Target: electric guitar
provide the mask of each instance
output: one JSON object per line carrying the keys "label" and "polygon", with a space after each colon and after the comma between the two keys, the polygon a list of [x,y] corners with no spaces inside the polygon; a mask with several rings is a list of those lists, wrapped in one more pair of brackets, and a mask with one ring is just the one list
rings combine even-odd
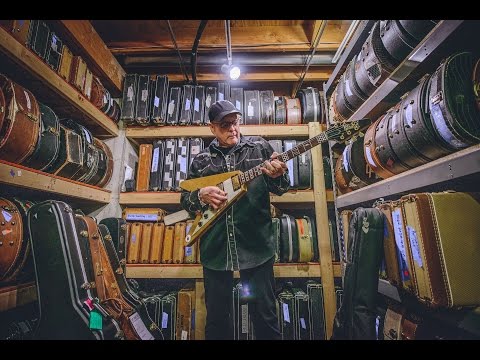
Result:
{"label": "electric guitar", "polygon": [[[262,164],[256,166],[248,171],[242,172],[238,170],[194,179],[185,180],[180,183],[180,187],[185,190],[191,192],[207,186],[216,186],[223,190],[227,195],[227,200],[215,211],[211,206],[203,212],[199,211],[185,239],[185,246],[190,246],[196,242],[213,224],[220,216],[247,192],[247,183],[259,176],[263,174],[261,170]],[[284,162],[285,162],[303,153],[324,142],[332,140],[339,142],[344,142],[358,136],[364,136],[360,132],[371,124],[371,119],[362,119],[357,121],[335,124],[326,131],[316,136],[305,141],[293,148],[276,156]]]}

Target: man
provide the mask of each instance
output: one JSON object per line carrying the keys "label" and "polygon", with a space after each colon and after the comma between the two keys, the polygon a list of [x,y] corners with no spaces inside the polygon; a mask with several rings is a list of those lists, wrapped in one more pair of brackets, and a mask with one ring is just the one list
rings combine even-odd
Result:
{"label": "man", "polygon": [[[222,100],[213,104],[209,110],[210,128],[215,138],[210,145],[196,156],[190,166],[188,179],[202,177],[235,170],[246,171],[264,162],[262,169],[263,175],[256,178],[249,183],[247,193],[224,213],[200,239],[200,256],[203,267],[206,306],[207,314],[205,334],[207,339],[232,339],[232,304],[233,270],[239,270],[245,296],[247,296],[255,333],[257,339],[280,339],[275,301],[273,268],[275,249],[270,211],[269,191],[280,196],[289,189],[289,181],[286,164],[277,158],[270,144],[260,136],[246,137],[240,134],[241,114],[231,102]],[[191,192],[183,191],[181,197],[182,207],[189,212],[193,212],[211,207],[215,210],[227,200],[226,193],[216,186],[208,186]]]}

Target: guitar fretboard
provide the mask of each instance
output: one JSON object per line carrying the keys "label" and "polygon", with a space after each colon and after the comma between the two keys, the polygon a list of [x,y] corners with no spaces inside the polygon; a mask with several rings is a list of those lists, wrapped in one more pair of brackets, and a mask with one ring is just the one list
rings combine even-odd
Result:
{"label": "guitar fretboard", "polygon": [[[296,157],[318,145],[324,142],[328,141],[328,132],[323,132],[316,136],[305,141],[289,150],[278,155],[278,159],[285,162]],[[261,167],[264,166],[265,162],[260,165],[258,165],[251,169],[240,174],[239,176],[240,180],[240,184],[244,184],[248,182],[261,175],[262,175]]]}

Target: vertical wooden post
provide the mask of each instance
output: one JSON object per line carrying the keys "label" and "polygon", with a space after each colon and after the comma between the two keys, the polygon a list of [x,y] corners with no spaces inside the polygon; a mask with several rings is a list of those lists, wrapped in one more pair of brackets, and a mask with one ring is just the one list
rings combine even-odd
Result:
{"label": "vertical wooden post", "polygon": [[203,279],[195,279],[195,294],[196,299],[195,308],[195,340],[205,340],[206,311],[205,300],[204,283]]}
{"label": "vertical wooden post", "polygon": [[[328,222],[328,213],[325,184],[324,176],[322,147],[320,144],[311,150],[313,169],[313,180],[317,235],[320,258],[321,280],[323,287],[325,316],[326,332],[327,340],[331,337],[332,333],[333,321],[336,310],[336,303],[334,287],[334,278],[330,238]],[[317,135],[321,132],[320,127],[320,123],[316,122],[309,122],[309,138],[313,137]]]}

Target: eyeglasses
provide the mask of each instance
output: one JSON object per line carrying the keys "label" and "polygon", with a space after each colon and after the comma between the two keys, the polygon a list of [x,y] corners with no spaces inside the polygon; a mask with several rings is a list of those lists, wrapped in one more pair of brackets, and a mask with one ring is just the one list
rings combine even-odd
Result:
{"label": "eyeglasses", "polygon": [[229,129],[232,125],[235,126],[237,126],[239,123],[239,119],[237,119],[237,120],[229,122],[222,122],[219,124],[215,124],[217,125],[223,130]]}

